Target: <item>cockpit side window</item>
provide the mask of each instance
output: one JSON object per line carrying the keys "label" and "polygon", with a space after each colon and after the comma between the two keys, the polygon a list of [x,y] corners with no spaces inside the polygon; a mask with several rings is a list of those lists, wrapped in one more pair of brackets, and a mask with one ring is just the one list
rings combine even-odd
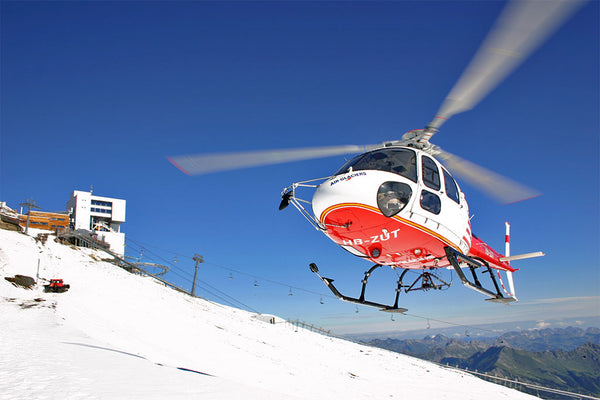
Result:
{"label": "cockpit side window", "polygon": [[428,187],[435,190],[440,190],[440,176],[438,168],[434,161],[430,158],[426,156],[422,156],[422,165],[423,183]]}
{"label": "cockpit side window", "polygon": [[445,189],[447,197],[448,197],[457,203],[460,204],[459,197],[459,193],[458,188],[456,183],[452,177],[446,170],[442,168],[442,169],[444,176]]}
{"label": "cockpit side window", "polygon": [[416,155],[413,150],[402,148],[385,148],[366,153],[356,157],[345,164],[335,175],[346,173],[351,169],[354,171],[363,170],[379,170],[394,173],[405,177],[417,183]]}
{"label": "cockpit side window", "polygon": [[428,211],[434,214],[439,214],[441,210],[441,202],[439,196],[431,192],[422,189],[420,201],[420,204],[423,209]]}

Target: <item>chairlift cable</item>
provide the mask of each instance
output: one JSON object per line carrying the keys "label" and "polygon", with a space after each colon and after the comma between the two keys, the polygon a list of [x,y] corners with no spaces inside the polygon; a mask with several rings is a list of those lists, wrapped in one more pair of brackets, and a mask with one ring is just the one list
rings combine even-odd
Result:
{"label": "chairlift cable", "polygon": [[287,287],[296,290],[319,296],[335,299],[335,296],[325,294],[293,285],[291,285],[288,283],[278,281],[260,276],[249,273],[242,271],[229,267],[223,265],[206,262],[205,265],[212,266],[227,270],[231,273],[234,273],[247,276],[254,279],[267,282],[281,286]]}
{"label": "chairlift cable", "polygon": [[[246,304],[234,297],[220,290],[206,282],[197,278],[196,282],[198,287],[216,298],[221,300],[235,307],[241,307],[245,309],[249,310],[253,312],[259,313],[259,311]],[[144,246],[144,248],[147,252],[152,254],[171,266],[170,272],[172,272],[176,275],[184,279],[189,281],[191,277],[186,279],[186,277],[176,271],[177,270],[186,271],[181,268],[175,265],[168,260],[155,253]],[[139,244],[129,238],[128,239],[129,241],[139,246]],[[206,286],[205,287],[201,286],[202,285]],[[201,285],[197,284],[200,283]]]}
{"label": "chairlift cable", "polygon": [[[263,277],[235,269],[227,266],[208,262],[204,265],[212,266],[226,270],[230,272],[229,279],[232,279],[233,273],[250,277],[258,281],[262,281],[267,282],[281,286],[287,287],[291,290],[301,291],[306,293],[319,296],[321,300],[325,297],[335,299],[332,295],[325,294],[286,283]],[[471,325],[462,324],[410,313],[404,312],[403,315],[415,318],[418,318],[447,325],[468,329],[472,331],[475,330],[492,333],[497,333],[496,331]],[[170,271],[184,279],[191,280],[191,274],[175,265],[169,261],[151,251],[147,246],[142,246],[138,243],[128,238],[128,240],[137,245],[144,248],[146,256],[151,253],[173,267]],[[231,298],[233,300],[229,301],[214,293],[211,293],[207,288],[201,288],[216,297],[234,306],[233,301],[254,312],[258,312],[242,302],[203,281],[199,282],[210,287],[214,290],[220,292],[224,296]],[[187,278],[174,270],[180,270],[189,277]],[[178,256],[191,260],[191,257],[179,254]],[[162,250],[173,254],[177,253],[163,249]],[[409,273],[418,273],[417,271],[409,270]],[[451,279],[453,279],[452,271],[450,271]],[[394,270],[399,277],[399,273],[394,269]]]}

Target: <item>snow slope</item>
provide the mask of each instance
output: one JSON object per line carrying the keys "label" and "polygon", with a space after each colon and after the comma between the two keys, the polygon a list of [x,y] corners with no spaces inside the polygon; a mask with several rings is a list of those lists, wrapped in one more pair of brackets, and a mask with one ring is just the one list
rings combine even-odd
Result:
{"label": "snow slope", "polygon": [[[5,399],[197,399],[428,399],[527,399],[532,397],[516,391],[486,382],[469,375],[406,356],[320,335],[283,323],[269,324],[258,319],[255,314],[191,297],[167,288],[150,278],[133,275],[111,264],[100,261],[104,253],[57,244],[52,235],[45,244],[38,243],[30,236],[0,229],[0,398]],[[58,294],[43,292],[42,282],[32,290],[16,287],[3,278],[17,274],[35,277],[40,260],[39,278],[61,278],[71,285],[69,292]]]}

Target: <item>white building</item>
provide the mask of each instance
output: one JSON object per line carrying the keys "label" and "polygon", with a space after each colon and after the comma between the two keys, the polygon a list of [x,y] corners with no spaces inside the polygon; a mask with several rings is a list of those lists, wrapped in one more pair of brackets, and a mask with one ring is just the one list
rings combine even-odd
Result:
{"label": "white building", "polygon": [[96,233],[98,239],[102,240],[109,244],[111,251],[123,255],[125,246],[125,234],[120,232],[120,226],[125,220],[126,200],[112,198],[93,195],[92,192],[85,192],[75,190],[67,203],[67,209],[71,214],[73,230],[82,229]]}

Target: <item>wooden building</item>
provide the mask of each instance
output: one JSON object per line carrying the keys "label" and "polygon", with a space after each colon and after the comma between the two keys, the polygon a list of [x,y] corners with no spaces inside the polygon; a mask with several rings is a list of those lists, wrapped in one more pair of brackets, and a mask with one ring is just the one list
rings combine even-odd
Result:
{"label": "wooden building", "polygon": [[[70,222],[68,213],[58,213],[37,211],[31,210],[29,213],[29,228],[43,229],[53,231],[60,229],[68,228]],[[19,214],[19,222],[22,227],[26,227],[28,215],[26,214]]]}

